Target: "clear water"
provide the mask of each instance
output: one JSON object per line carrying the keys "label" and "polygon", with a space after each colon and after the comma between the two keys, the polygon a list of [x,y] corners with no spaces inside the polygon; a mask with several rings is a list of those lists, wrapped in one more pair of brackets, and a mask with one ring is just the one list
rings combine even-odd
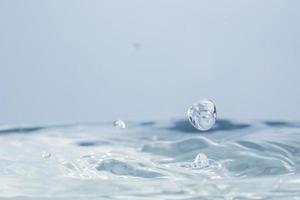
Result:
{"label": "clear water", "polygon": [[64,126],[40,127],[1,127],[0,132],[0,197],[12,199],[300,199],[300,124],[289,122],[244,122],[225,120],[219,120],[214,128],[207,132],[197,132],[186,119],[167,122],[156,122],[126,123],[126,129],[118,129],[111,123],[80,124]]}
{"label": "clear water", "polygon": [[208,130],[211,128],[212,128],[216,121],[217,116],[216,107],[214,103],[210,100],[206,99],[204,99],[199,102],[193,105],[188,109],[187,114],[188,118],[190,122],[196,129],[204,131]]}

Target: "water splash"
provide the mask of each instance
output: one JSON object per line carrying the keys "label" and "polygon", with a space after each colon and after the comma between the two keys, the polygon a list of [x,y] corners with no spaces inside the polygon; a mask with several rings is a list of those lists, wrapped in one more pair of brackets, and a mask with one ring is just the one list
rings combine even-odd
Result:
{"label": "water splash", "polygon": [[194,168],[195,168],[199,169],[204,168],[209,166],[209,161],[206,155],[202,153],[199,153],[196,157],[193,164]]}

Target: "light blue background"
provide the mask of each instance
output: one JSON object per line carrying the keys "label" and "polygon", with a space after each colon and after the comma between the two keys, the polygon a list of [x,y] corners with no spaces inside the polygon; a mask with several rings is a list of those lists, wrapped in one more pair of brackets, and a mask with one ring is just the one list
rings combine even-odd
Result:
{"label": "light blue background", "polygon": [[131,0],[86,1],[56,0],[47,1],[33,0],[21,1],[11,0],[0,0],[0,124],[76,122],[77,121],[106,121],[118,118],[135,120],[153,119],[157,120],[184,117],[187,107],[203,97],[212,98],[217,105],[219,116],[225,118],[260,119],[279,119],[300,120],[299,104],[300,100],[299,78],[300,68],[300,1],[296,0],[221,0],[217,1],[211,0],[153,0],[149,1]]}

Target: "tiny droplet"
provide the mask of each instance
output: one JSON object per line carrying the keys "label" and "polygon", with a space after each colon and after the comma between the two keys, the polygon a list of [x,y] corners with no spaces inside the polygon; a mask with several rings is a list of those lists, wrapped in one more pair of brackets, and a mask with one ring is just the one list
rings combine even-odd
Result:
{"label": "tiny droplet", "polygon": [[42,155],[43,158],[46,159],[50,158],[51,157],[51,153],[48,152],[44,152]]}
{"label": "tiny droplet", "polygon": [[123,129],[127,126],[126,125],[124,121],[120,120],[117,120],[113,122],[113,124],[116,128]]}

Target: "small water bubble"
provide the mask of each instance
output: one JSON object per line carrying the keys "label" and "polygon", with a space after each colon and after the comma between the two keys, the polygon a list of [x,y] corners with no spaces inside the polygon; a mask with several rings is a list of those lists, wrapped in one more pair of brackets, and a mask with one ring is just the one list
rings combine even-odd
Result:
{"label": "small water bubble", "polygon": [[113,122],[113,124],[116,128],[123,129],[127,126],[126,125],[124,121],[120,120],[117,120]]}
{"label": "small water bubble", "polygon": [[216,107],[214,103],[210,100],[206,99],[204,99],[199,102],[199,103],[193,105],[189,108],[187,112],[188,118],[190,122],[196,129],[204,131],[209,129],[212,128],[216,121],[217,116]]}

